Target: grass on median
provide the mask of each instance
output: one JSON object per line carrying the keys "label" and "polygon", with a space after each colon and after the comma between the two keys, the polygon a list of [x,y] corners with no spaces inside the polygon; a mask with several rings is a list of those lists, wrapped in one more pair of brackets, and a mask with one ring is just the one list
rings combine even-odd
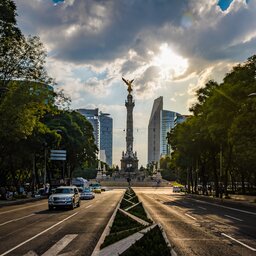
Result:
{"label": "grass on median", "polygon": [[142,225],[136,221],[132,219],[118,210],[109,234],[105,239],[103,244],[101,245],[101,249],[120,240],[133,234],[146,227]]}
{"label": "grass on median", "polygon": [[120,255],[123,256],[132,256],[136,255],[151,256],[166,256],[171,255],[170,253],[170,249],[167,245],[164,238],[163,237],[162,232],[158,225],[146,233],[141,239],[137,241],[129,248],[124,252]]}

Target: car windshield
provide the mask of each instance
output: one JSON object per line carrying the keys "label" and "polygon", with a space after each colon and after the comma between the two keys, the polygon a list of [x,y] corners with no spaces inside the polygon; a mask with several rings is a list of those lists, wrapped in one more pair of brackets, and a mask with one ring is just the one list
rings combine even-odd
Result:
{"label": "car windshield", "polygon": [[74,193],[74,190],[70,188],[57,188],[55,192],[57,195],[57,193],[60,194],[58,193],[63,194],[70,194]]}
{"label": "car windshield", "polygon": [[90,192],[92,191],[88,188],[86,188],[82,191],[85,192]]}

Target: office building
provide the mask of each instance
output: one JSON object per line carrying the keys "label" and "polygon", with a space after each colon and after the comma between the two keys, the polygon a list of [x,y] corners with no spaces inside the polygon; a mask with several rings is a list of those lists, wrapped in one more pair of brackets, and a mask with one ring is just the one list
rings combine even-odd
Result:
{"label": "office building", "polygon": [[163,110],[163,97],[161,96],[153,101],[154,102],[148,126],[148,163],[158,162],[162,156],[170,155],[171,151],[171,148],[167,140],[167,134],[174,126],[174,121],[178,113],[171,111],[167,110]]}
{"label": "office building", "polygon": [[113,136],[113,120],[110,116],[109,114],[100,112],[98,108],[94,109],[78,109],[77,111],[84,116],[85,116],[88,121],[92,124],[93,128],[93,134],[95,139],[95,143],[99,150],[99,158],[102,162],[106,162],[109,166],[112,166],[112,158]]}
{"label": "office building", "polygon": [[100,138],[99,129],[99,112],[98,108],[94,109],[77,109],[77,111],[81,114],[86,117],[86,119],[90,122],[93,127],[93,133],[95,141],[96,146],[100,149],[100,145],[99,136]]}
{"label": "office building", "polygon": [[154,100],[154,102],[148,126],[148,163],[159,161],[160,157],[160,128],[161,130],[160,123],[160,113],[163,108],[163,98],[162,96]]}
{"label": "office building", "polygon": [[172,111],[165,110],[161,110],[160,113],[160,128],[161,126],[160,133],[160,157],[168,155],[171,153],[171,149],[169,143],[168,145],[167,135],[170,130],[174,128],[174,121],[176,117],[177,113]]}
{"label": "office building", "polygon": [[113,138],[113,120],[110,116],[109,114],[100,112],[99,118],[100,128],[100,149],[101,151],[105,151],[105,161],[101,160],[104,162],[105,162],[110,166],[112,166],[112,158]]}

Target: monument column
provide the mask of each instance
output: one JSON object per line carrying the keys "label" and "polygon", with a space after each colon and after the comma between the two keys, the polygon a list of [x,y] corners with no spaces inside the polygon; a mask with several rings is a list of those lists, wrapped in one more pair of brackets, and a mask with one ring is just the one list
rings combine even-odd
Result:
{"label": "monument column", "polygon": [[127,126],[126,133],[126,151],[129,152],[133,152],[133,109],[135,104],[134,104],[132,95],[128,93],[127,100],[125,103],[125,105],[127,109],[127,117],[126,128]]}
{"label": "monument column", "polygon": [[133,97],[131,93],[132,91],[132,84],[133,80],[130,81],[123,78],[122,79],[126,84],[128,86],[127,90],[128,92],[127,99],[125,103],[126,108],[127,110],[126,131],[126,153],[122,153],[121,165],[121,169],[126,172],[128,172],[130,176],[131,175],[136,176],[135,174],[138,170],[138,160],[136,151],[134,154],[133,149],[133,139],[134,141],[133,134],[133,109],[135,105],[135,102],[133,101]]}

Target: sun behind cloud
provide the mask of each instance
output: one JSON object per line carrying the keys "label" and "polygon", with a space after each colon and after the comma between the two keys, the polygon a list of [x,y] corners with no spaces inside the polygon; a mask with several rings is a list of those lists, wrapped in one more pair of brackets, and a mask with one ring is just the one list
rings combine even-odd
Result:
{"label": "sun behind cloud", "polygon": [[181,75],[185,73],[188,67],[188,60],[177,54],[169,47],[167,43],[163,43],[159,48],[160,50],[159,54],[154,57],[152,61],[152,65],[159,67],[160,71],[160,78],[164,80],[169,80],[173,78]]}

